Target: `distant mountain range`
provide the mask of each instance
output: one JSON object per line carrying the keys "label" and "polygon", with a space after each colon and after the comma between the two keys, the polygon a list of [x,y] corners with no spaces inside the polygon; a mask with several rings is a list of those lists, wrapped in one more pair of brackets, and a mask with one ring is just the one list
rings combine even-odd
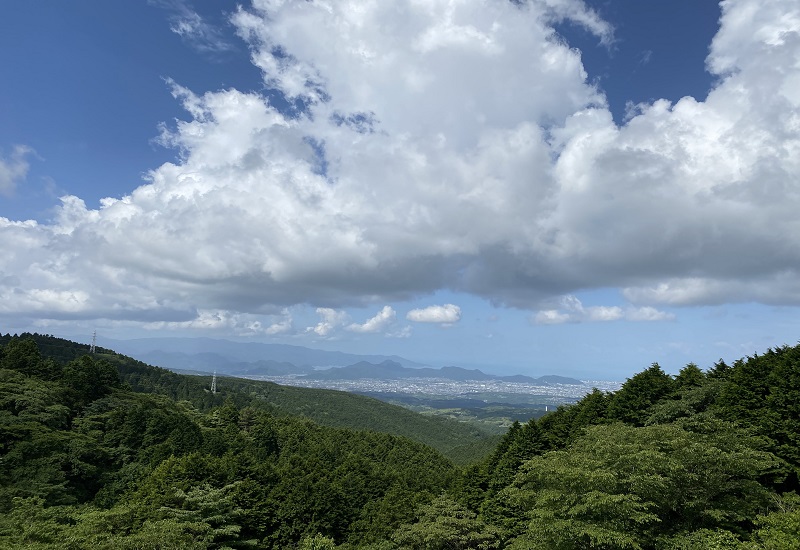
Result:
{"label": "distant mountain range", "polygon": [[541,385],[565,384],[574,385],[583,385],[582,381],[566,377],[552,375],[535,378],[522,375],[502,376],[487,374],[477,369],[468,369],[452,366],[444,367],[437,369],[428,367],[420,368],[411,368],[405,367],[393,361],[388,360],[377,364],[362,361],[345,367],[322,370],[315,370],[306,377],[318,380],[353,380],[362,379],[393,380],[415,378],[443,379],[457,381],[487,381],[494,380]]}
{"label": "distant mountain range", "polygon": [[503,376],[488,374],[476,369],[469,369],[453,366],[434,368],[397,356],[361,355],[281,344],[243,343],[207,338],[148,338],[131,340],[109,340],[105,345],[146,363],[181,372],[201,371],[240,376],[281,376],[292,375],[303,376],[316,380],[349,380],[366,379],[393,380],[413,378],[432,378],[457,381],[494,380],[541,385],[565,384],[572,385],[584,385],[581,381],[573,378],[551,375],[535,378],[523,375]]}
{"label": "distant mountain range", "polygon": [[[103,345],[140,360],[148,362],[144,357],[157,357],[164,363],[154,362],[160,366],[171,369],[176,361],[186,365],[186,359],[198,370],[225,370],[231,365],[269,361],[288,363],[303,368],[344,366],[363,361],[378,363],[390,360],[407,367],[421,367],[428,366],[393,355],[363,355],[315,349],[294,345],[247,342],[235,342],[227,340],[207,338],[149,338],[126,340],[106,340]],[[189,368],[183,365],[174,368]]]}

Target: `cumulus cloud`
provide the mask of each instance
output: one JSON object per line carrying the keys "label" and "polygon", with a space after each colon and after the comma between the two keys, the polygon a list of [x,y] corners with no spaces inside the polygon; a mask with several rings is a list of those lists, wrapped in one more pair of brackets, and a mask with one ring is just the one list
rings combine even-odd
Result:
{"label": "cumulus cloud", "polygon": [[315,333],[320,336],[325,337],[331,336],[334,331],[346,324],[349,319],[348,313],[330,308],[317,308],[316,311],[320,318],[320,322],[313,327],[308,327],[305,331]]}
{"label": "cumulus cloud", "polygon": [[286,308],[282,313],[282,318],[270,324],[264,331],[265,334],[270,335],[290,334],[294,332],[294,328],[292,316]]}
{"label": "cumulus cloud", "polygon": [[569,314],[555,310],[541,310],[536,313],[533,320],[537,324],[560,324],[568,322],[572,319]]}
{"label": "cumulus cloud", "polygon": [[424,308],[411,310],[407,313],[406,318],[411,321],[415,322],[432,323],[452,324],[459,321],[461,317],[461,310],[459,306],[451,304],[445,304],[443,305],[434,305]]}
{"label": "cumulus cloud", "polygon": [[384,331],[394,323],[396,318],[396,313],[394,309],[388,305],[383,307],[381,311],[373,317],[369,319],[363,324],[352,323],[346,329],[353,332],[366,333],[372,333]]}
{"label": "cumulus cloud", "polygon": [[[308,330],[323,337],[352,324],[340,308],[404,300],[445,288],[482,296],[496,303],[531,309],[548,322],[665,318],[656,306],[757,300],[771,303],[800,304],[800,220],[795,211],[800,198],[800,7],[788,0],[724,2],[720,28],[706,63],[718,81],[707,97],[637,104],[624,124],[615,124],[602,95],[584,70],[579,53],[556,34],[553,24],[565,20],[585,26],[601,43],[613,40],[613,29],[578,0],[378,2],[276,2],[256,0],[231,16],[266,84],[296,106],[293,112],[279,112],[263,95],[230,90],[199,93],[170,82],[174,96],[186,110],[188,119],[164,126],[160,142],[179,151],[179,158],[150,171],[147,184],[91,210],[78,197],[64,197],[53,221],[45,224],[0,219],[0,239],[7,244],[0,262],[0,314],[60,318],[104,318],[195,323],[200,310],[271,316],[296,303],[317,306],[322,321]],[[542,301],[590,288],[621,288],[633,308],[550,308]],[[452,322],[453,311],[440,305],[442,316]]]}
{"label": "cumulus cloud", "polygon": [[30,167],[28,160],[26,157],[34,153],[32,148],[22,145],[15,145],[9,156],[5,157],[0,154],[0,195],[4,195],[8,196],[12,195],[19,183],[25,179]]}
{"label": "cumulus cloud", "polygon": [[639,307],[631,306],[624,308],[617,306],[591,306],[585,307],[579,299],[572,295],[565,295],[559,301],[559,307],[552,309],[545,309],[537,311],[532,318],[534,324],[551,324],[616,321],[623,320],[638,322],[643,321],[656,321],[673,320],[675,315],[647,306]]}
{"label": "cumulus cloud", "polygon": [[222,331],[230,332],[239,336],[252,336],[264,334],[271,334],[269,328],[264,329],[260,320],[254,316],[235,312],[220,310],[201,310],[196,313],[194,318],[181,321],[157,321],[144,323],[143,328],[151,330],[171,330],[190,329],[202,331]]}
{"label": "cumulus cloud", "polygon": [[753,300],[764,304],[783,305],[787,304],[787,295],[800,295],[800,280],[795,269],[784,269],[776,272],[758,275],[745,279],[698,277],[686,277],[669,279],[650,286],[631,287],[623,289],[623,296],[632,303],[649,304],[660,304],[673,306],[708,305],[717,305],[730,302],[732,296],[748,296]]}

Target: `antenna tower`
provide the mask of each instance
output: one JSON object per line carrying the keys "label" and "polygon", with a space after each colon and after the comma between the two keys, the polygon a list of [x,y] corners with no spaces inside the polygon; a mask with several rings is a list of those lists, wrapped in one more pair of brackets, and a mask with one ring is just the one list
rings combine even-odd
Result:
{"label": "antenna tower", "polygon": [[217,392],[217,380],[216,371],[214,371],[212,379],[211,388],[211,393],[214,394]]}
{"label": "antenna tower", "polygon": [[90,348],[90,353],[94,354],[96,351],[96,329],[93,333],[92,342]]}

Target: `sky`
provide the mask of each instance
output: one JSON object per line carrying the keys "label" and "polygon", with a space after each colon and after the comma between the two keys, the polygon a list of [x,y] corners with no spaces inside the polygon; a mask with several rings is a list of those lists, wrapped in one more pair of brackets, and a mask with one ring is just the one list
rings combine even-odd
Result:
{"label": "sky", "polygon": [[83,341],[162,336],[195,336],[291,344],[356,353],[396,354],[427,364],[478,367],[490,372],[622,380],[656,362],[672,374],[691,361],[703,368],[799,341],[800,317],[800,5],[797,0],[619,0],[395,0],[251,0],[11,1],[0,4],[0,333],[41,332]]}

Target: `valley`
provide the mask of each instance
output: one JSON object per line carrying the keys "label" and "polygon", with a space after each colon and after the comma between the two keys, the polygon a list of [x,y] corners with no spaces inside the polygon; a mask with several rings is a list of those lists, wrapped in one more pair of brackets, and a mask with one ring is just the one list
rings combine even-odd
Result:
{"label": "valley", "polygon": [[620,387],[621,382],[601,380],[584,380],[551,374],[538,377],[494,374],[456,366],[435,367],[399,356],[347,354],[297,346],[232,341],[204,338],[152,338],[124,341],[112,341],[115,349],[144,362],[184,374],[208,376],[214,372],[221,377],[234,377],[300,388],[337,390],[367,396],[429,416],[440,417],[473,424],[493,434],[503,433],[514,421],[526,422],[562,405],[574,403],[596,388],[602,391],[614,391]]}
{"label": "valley", "polygon": [[443,378],[419,378],[385,379],[366,378],[344,379],[317,378],[300,375],[278,376],[244,376],[249,379],[269,381],[288,386],[331,389],[369,396],[391,404],[396,404],[426,415],[439,416],[477,424],[494,433],[502,433],[515,421],[525,422],[533,418],[537,418],[559,406],[576,402],[595,388],[605,391],[614,391],[620,387],[620,383],[611,381],[587,381],[577,384],[557,384],[514,382],[499,379],[479,380],[455,380]]}

